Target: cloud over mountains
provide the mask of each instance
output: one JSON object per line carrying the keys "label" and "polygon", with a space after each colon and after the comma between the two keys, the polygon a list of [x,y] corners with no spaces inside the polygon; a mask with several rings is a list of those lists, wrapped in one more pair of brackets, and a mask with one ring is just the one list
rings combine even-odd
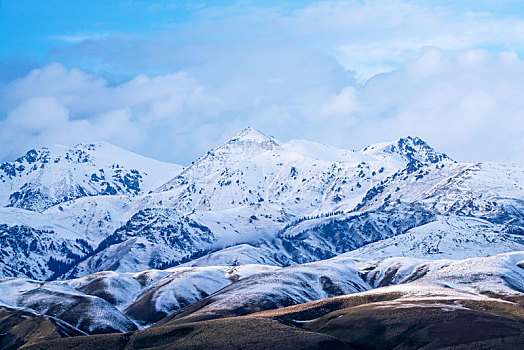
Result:
{"label": "cloud over mountains", "polygon": [[[72,144],[95,140],[106,140],[162,160],[186,163],[241,128],[251,124],[281,139],[305,138],[349,148],[386,139],[393,139],[409,134],[418,135],[461,160],[493,160],[523,163],[520,151],[524,143],[523,106],[521,100],[524,84],[521,39],[524,35],[524,22],[513,10],[509,1],[499,5],[465,2],[459,4],[397,1],[355,1],[271,4],[241,3],[185,9],[191,15],[183,20],[171,22],[160,16],[175,15],[175,9],[162,2],[154,6],[141,3],[121,5],[121,20],[136,20],[135,31],[121,24],[99,23],[90,29],[49,35],[52,45],[36,68],[0,86],[0,159],[13,159],[29,148],[58,143]],[[148,14],[136,19],[131,11]]]}

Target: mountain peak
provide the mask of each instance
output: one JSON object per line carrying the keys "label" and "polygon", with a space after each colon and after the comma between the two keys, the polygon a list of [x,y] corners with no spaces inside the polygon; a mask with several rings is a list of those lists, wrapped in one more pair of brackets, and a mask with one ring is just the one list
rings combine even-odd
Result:
{"label": "mountain peak", "polygon": [[261,150],[271,150],[280,147],[280,142],[272,137],[266,135],[251,127],[247,127],[226,142],[215,150],[219,153],[225,152],[229,153],[233,150],[240,151],[246,155]]}
{"label": "mountain peak", "polygon": [[276,141],[272,138],[249,126],[248,126],[233,137],[228,142],[248,141],[261,142],[265,142],[270,141],[274,142]]}
{"label": "mountain peak", "polygon": [[186,182],[188,178],[197,178],[211,174],[218,170],[222,173],[224,168],[231,167],[236,163],[259,155],[268,151],[272,151],[281,147],[281,143],[277,140],[262,133],[251,127],[247,127],[241,131],[220,146],[209,151],[182,171],[178,176],[169,181],[157,189],[158,192],[169,190],[178,184]]}
{"label": "mountain peak", "polygon": [[362,153],[377,157],[381,157],[395,155],[405,159],[410,162],[414,160],[426,163],[436,163],[442,161],[453,161],[446,154],[437,152],[423,140],[418,137],[407,136],[397,139],[396,141],[373,144],[363,149]]}
{"label": "mountain peak", "polygon": [[92,149],[109,148],[119,148],[119,147],[105,141],[94,141],[96,142],[80,143],[75,145],[74,148]]}
{"label": "mountain peak", "polygon": [[15,207],[35,211],[42,211],[61,203],[88,196],[125,194],[134,195],[152,190],[164,183],[182,170],[182,166],[162,162],[139,155],[105,142],[95,142],[78,144],[73,147],[62,145],[55,145],[38,149],[31,149],[24,155],[12,162],[6,162],[0,165],[0,206]]}

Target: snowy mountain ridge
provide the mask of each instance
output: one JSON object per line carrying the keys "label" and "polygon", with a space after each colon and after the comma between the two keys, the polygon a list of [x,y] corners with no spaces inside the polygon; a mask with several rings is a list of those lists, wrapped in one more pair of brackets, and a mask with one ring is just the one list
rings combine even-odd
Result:
{"label": "snowy mountain ridge", "polygon": [[[247,263],[286,266],[329,258],[362,248],[369,255],[380,252],[381,256],[404,256],[464,258],[497,254],[522,249],[521,235],[524,230],[524,170],[518,166],[484,163],[459,163],[433,149],[419,138],[411,137],[369,146],[360,151],[344,150],[303,140],[279,141],[252,128],[247,128],[185,168],[148,159],[105,143],[82,145],[71,148],[60,146],[30,152],[14,162],[4,164],[1,187],[5,208],[0,211],[0,270],[3,275],[40,279],[73,278],[105,270],[131,272],[188,264],[198,266],[210,261],[217,265]],[[429,246],[426,250],[409,243],[413,239]],[[464,244],[463,249],[453,249],[453,244]],[[447,251],[434,247],[440,241]]]}
{"label": "snowy mountain ridge", "polygon": [[80,144],[74,147],[56,145],[51,147],[28,151],[25,155],[12,162],[3,163],[0,167],[0,203],[4,206],[15,207],[35,211],[42,211],[52,206],[68,201],[87,196],[124,194],[135,195],[151,191],[181,171],[181,166],[156,161],[122,149],[105,142],[99,142],[90,144]]}

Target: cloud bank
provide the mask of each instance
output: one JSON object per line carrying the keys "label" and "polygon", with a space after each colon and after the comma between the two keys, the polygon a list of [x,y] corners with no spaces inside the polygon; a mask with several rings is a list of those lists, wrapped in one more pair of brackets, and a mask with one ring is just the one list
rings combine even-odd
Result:
{"label": "cloud bank", "polygon": [[431,2],[385,1],[345,1],[341,2],[317,2],[301,7],[252,6],[204,7],[195,12],[190,23],[164,27],[147,37],[128,33],[83,34],[75,40],[61,40],[59,34],[53,37],[60,42],[49,54],[50,59],[60,63],[47,64],[5,84],[0,91],[0,158],[6,160],[15,158],[30,148],[59,143],[68,144],[104,140],[155,158],[186,164],[248,125],[281,139],[305,138],[345,148],[359,148],[371,143],[410,135],[419,136],[459,161],[487,160],[524,163],[524,104],[524,63],[521,59],[524,22],[519,17],[482,11],[458,10],[452,6],[434,6]]}

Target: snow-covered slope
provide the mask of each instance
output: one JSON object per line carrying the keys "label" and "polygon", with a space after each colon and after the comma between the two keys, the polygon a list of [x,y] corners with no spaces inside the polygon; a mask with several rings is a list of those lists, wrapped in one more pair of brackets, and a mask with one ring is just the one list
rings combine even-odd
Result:
{"label": "snow-covered slope", "polygon": [[[43,150],[18,160],[25,170],[2,185],[26,181],[53,194],[42,199],[32,196],[41,213],[15,208],[0,210],[0,224],[6,224],[0,248],[0,267],[4,275],[46,279],[51,278],[74,278],[105,270],[128,272],[171,267],[186,263],[193,266],[245,264],[250,263],[284,266],[320,260],[363,247],[357,254],[386,257],[395,255],[461,258],[495,254],[521,248],[524,229],[524,170],[518,166],[484,163],[456,163],[418,138],[408,137],[392,142],[372,145],[357,153],[298,139],[284,143],[248,127],[220,146],[212,150],[168,180],[169,171],[178,172],[179,167],[145,159],[105,144],[86,145],[67,150]],[[127,187],[124,175],[139,167],[137,178],[141,188]],[[54,196],[72,188],[83,188],[85,193],[79,198]],[[120,189],[107,196],[100,185],[104,181]],[[14,226],[23,226],[24,235],[10,233]],[[62,182],[49,180],[51,172],[55,179],[71,179],[64,188]],[[104,169],[105,181],[98,169]]]}
{"label": "snow-covered slope", "polygon": [[435,259],[441,259],[446,258],[455,259],[479,257],[509,252],[517,250],[524,250],[524,236],[520,234],[515,234],[505,225],[491,223],[485,220],[472,217],[438,216],[436,220],[409,230],[402,234],[372,243],[344,254],[346,256],[369,259],[374,259],[392,257],[405,257]]}
{"label": "snow-covered slope", "polygon": [[364,260],[343,256],[317,262],[283,268],[247,277],[219,291],[192,307],[192,312],[181,315],[185,322],[198,321],[208,319],[243,315],[255,312],[308,302],[334,296],[366,291],[370,294],[374,293],[374,288],[390,286],[389,293],[402,293],[421,298],[432,294],[436,288],[442,297],[448,299],[459,294],[469,294],[471,298],[478,298],[484,295],[495,295],[502,298],[524,297],[524,252],[520,251],[488,257],[459,260],[433,260],[409,258],[391,258],[380,260]]}
{"label": "snow-covered slope", "polygon": [[361,210],[380,207],[385,203],[404,202],[419,202],[444,214],[452,214],[462,216],[474,216],[484,218],[492,222],[509,224],[516,226],[522,225],[524,221],[522,213],[524,208],[524,168],[517,165],[490,163],[458,163],[454,164],[420,164],[415,167],[408,167],[389,177],[369,190],[366,196],[359,206]]}
{"label": "snow-covered slope", "polygon": [[42,211],[54,205],[85,196],[146,193],[156,188],[175,175],[183,168],[179,165],[164,163],[135,154],[104,142],[89,144],[80,144],[72,148],[58,145],[37,150],[31,150],[13,162],[3,163],[0,167],[0,205],[15,207],[36,211]]}
{"label": "snow-covered slope", "polygon": [[[135,299],[132,304],[125,309],[124,313],[141,325],[149,325],[173,313],[178,312],[223,288],[246,277],[268,271],[275,271],[277,267],[261,265],[242,265],[240,266],[212,266],[197,268],[175,268],[168,270],[169,274],[149,286],[141,292],[140,296]],[[134,278],[140,279],[143,275],[140,274]]]}
{"label": "snow-covered slope", "polygon": [[115,332],[127,332],[137,329],[137,323],[141,327],[157,321],[170,314],[178,311],[233,283],[252,275],[278,269],[267,265],[243,265],[241,266],[215,266],[196,268],[180,267],[163,270],[148,270],[136,273],[101,272],[75,279],[58,282],[45,282],[19,278],[0,278],[0,306],[14,307],[44,315],[51,316],[68,324],[88,334]]}
{"label": "snow-covered slope", "polygon": [[[377,261],[367,261],[359,266],[362,278],[374,288],[384,286],[402,284],[415,281],[419,283],[434,284],[470,293],[505,296],[524,296],[524,252],[519,251],[486,257],[457,260],[432,260],[409,258],[389,258]],[[341,256],[332,260],[338,260],[353,259]]]}
{"label": "snow-covered slope", "polygon": [[374,288],[389,287],[388,291],[380,290],[375,294],[405,294],[420,299],[428,296],[451,299],[466,295],[473,299],[483,299],[487,295],[509,300],[524,298],[524,251],[486,257],[458,260],[448,259],[432,260],[416,258],[399,257],[376,260],[362,259],[344,255],[327,260],[282,268],[260,265],[190,267],[178,267],[165,270],[149,270],[137,273],[102,272],[76,279],[59,282],[42,282],[23,279],[0,279],[0,300],[1,304],[55,317],[87,333],[102,333],[110,331],[128,331],[136,328],[135,323],[143,327],[171,314],[170,318],[181,317],[184,322],[243,315],[331,297],[368,291],[373,294]]}
{"label": "snow-covered slope", "polygon": [[56,282],[42,282],[24,279],[0,279],[0,305],[4,305],[28,309],[39,314],[55,317],[89,334],[98,333],[125,332],[137,330],[135,323],[121,313],[113,306],[101,298],[84,294],[64,284]]}

